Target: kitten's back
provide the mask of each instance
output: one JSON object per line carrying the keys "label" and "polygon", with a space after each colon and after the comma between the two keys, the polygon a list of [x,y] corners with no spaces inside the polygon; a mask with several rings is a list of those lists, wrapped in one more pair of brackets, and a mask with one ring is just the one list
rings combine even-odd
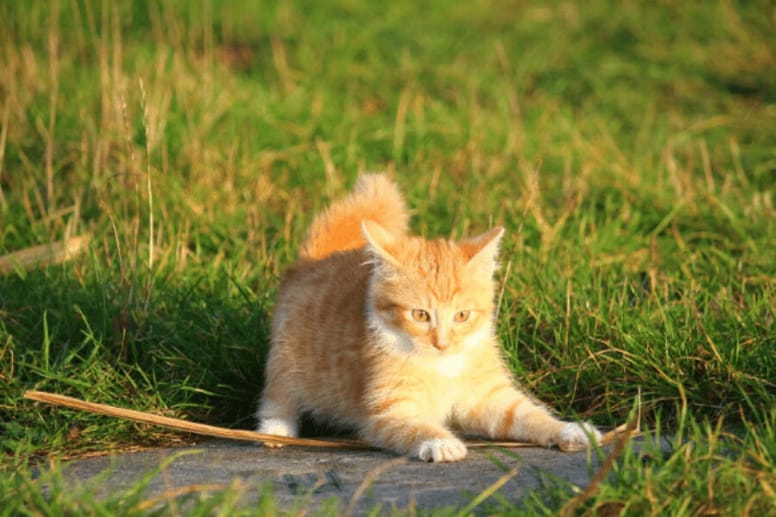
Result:
{"label": "kitten's back", "polygon": [[361,222],[366,219],[376,222],[396,236],[406,233],[409,215],[405,202],[395,183],[384,174],[366,174],[359,177],[353,192],[345,198],[333,204],[325,211],[314,219],[301,246],[300,259],[320,260],[336,252],[359,249],[366,244],[361,229]]}
{"label": "kitten's back", "polygon": [[348,427],[357,426],[364,382],[363,378],[366,348],[366,324],[364,318],[367,283],[371,266],[365,263],[367,256],[361,249],[337,253],[317,261],[302,260],[287,271],[282,282],[273,318],[272,343],[269,360],[274,366],[267,371],[269,389],[279,388],[285,400],[293,401],[293,405],[331,424]]}
{"label": "kitten's back", "polygon": [[[371,220],[400,235],[406,232],[409,216],[404,200],[395,183],[383,174],[369,174],[359,177],[353,192],[343,199],[336,201],[314,219],[301,246],[299,262],[286,271],[281,285],[273,318],[272,346],[268,360],[265,401],[282,401],[287,405],[319,416],[330,423],[356,428],[360,422],[366,358],[366,322],[364,318],[367,285],[372,266],[364,249],[366,242],[361,229],[362,220]],[[260,412],[259,419],[264,419],[273,411]],[[276,407],[265,402],[265,407]]]}

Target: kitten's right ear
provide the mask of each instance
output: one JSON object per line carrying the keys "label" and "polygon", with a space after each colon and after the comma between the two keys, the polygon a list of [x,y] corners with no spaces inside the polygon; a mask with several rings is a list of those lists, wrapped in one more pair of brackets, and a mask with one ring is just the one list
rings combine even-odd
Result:
{"label": "kitten's right ear", "polygon": [[467,266],[473,270],[480,271],[487,276],[491,276],[496,268],[497,262],[498,247],[505,230],[501,227],[496,227],[478,236],[471,238],[459,243],[459,246],[468,258]]}
{"label": "kitten's right ear", "polygon": [[371,220],[362,220],[361,225],[362,233],[368,244],[368,248],[374,255],[395,266],[400,267],[400,264],[389,250],[395,245],[397,240],[395,236],[390,233],[377,223]]}

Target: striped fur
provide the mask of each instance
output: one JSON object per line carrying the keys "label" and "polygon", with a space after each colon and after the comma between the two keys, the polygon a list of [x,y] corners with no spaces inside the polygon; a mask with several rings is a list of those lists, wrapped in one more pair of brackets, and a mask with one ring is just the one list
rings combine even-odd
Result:
{"label": "striped fur", "polygon": [[333,204],[313,222],[303,245],[299,261],[287,272],[281,284],[273,321],[271,347],[266,370],[266,384],[257,414],[260,432],[295,437],[301,413],[357,431],[363,440],[385,449],[431,461],[458,461],[466,456],[466,447],[453,431],[492,438],[523,440],[567,450],[588,447],[590,438],[601,439],[594,427],[563,422],[516,387],[502,359],[494,331],[493,276],[502,228],[496,228],[474,238],[461,241],[429,240],[407,235],[408,212],[396,185],[382,174],[362,175],[352,195]]}

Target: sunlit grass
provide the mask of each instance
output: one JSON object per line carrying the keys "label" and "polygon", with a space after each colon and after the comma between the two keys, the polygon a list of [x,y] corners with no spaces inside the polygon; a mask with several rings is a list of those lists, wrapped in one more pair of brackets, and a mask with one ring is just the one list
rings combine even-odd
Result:
{"label": "sunlit grass", "polygon": [[[752,512],[774,498],[774,405],[776,398],[775,260],[776,92],[773,8],[766,2],[688,2],[676,4],[454,2],[437,1],[430,4],[346,2],[336,4],[208,2],[0,2],[0,255],[81,234],[92,234],[90,252],[66,265],[0,276],[0,445],[16,480],[31,476],[25,458],[169,441],[161,431],[24,402],[22,392],[34,388],[223,425],[249,427],[260,387],[271,309],[281,270],[293,260],[306,223],[330,199],[346,191],[361,171],[386,170],[395,176],[415,210],[413,229],[426,236],[461,236],[499,223],[508,228],[502,255],[499,330],[509,362],[521,382],[560,412],[610,426],[624,422],[640,389],[644,423],[678,439],[671,455],[646,466],[631,456],[585,508],[653,513]],[[570,493],[560,488],[556,496],[536,494],[550,512],[562,507]],[[20,509],[29,499],[18,497],[1,506]],[[25,497],[43,497],[31,480]]]}

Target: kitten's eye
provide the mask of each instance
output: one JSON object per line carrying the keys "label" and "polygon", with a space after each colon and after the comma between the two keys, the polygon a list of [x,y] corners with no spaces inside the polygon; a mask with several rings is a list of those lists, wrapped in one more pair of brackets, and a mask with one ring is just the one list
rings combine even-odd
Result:
{"label": "kitten's eye", "polygon": [[426,322],[430,321],[430,317],[429,313],[425,310],[421,309],[413,309],[411,312],[413,319],[418,322]]}
{"label": "kitten's eye", "polygon": [[458,323],[460,323],[464,322],[468,320],[470,316],[470,311],[468,310],[461,310],[456,313],[454,317],[454,321]]}

